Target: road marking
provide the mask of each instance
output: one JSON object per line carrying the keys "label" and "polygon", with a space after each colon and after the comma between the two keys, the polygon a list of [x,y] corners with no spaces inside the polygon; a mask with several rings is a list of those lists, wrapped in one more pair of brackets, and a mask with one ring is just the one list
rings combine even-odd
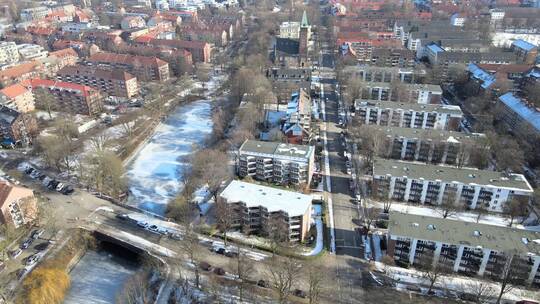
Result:
{"label": "road marking", "polygon": [[325,104],[324,89],[324,84],[321,84],[321,105],[324,124],[323,136],[324,150],[325,175],[326,179],[326,186],[327,190],[330,194],[327,200],[327,204],[329,216],[330,232],[331,237],[330,244],[330,251],[333,255],[336,252],[335,237],[334,216],[333,213],[332,192],[331,185],[330,166],[328,154],[327,128]]}

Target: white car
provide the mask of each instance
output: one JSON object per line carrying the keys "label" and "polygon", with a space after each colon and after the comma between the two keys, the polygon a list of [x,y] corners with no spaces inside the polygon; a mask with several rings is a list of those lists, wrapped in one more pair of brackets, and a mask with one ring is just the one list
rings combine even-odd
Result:
{"label": "white car", "polygon": [[58,183],[57,188],[56,186],[56,191],[61,191],[62,189],[62,188],[66,185],[62,183]]}

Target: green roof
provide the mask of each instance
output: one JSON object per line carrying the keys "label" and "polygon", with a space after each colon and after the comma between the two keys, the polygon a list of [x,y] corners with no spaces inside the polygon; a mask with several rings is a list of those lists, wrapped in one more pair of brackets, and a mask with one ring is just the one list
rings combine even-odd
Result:
{"label": "green roof", "polygon": [[309,24],[306,12],[304,9],[301,23],[301,27],[308,27],[309,25]]}

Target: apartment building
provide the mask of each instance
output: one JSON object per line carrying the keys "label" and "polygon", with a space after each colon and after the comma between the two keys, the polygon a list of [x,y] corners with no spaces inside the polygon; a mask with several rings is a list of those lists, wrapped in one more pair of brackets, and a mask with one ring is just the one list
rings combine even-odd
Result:
{"label": "apartment building", "polygon": [[422,129],[431,129],[457,131],[463,114],[459,106],[447,105],[421,104],[384,101],[362,100],[360,99],[355,101],[355,117],[361,124],[411,128]]}
{"label": "apartment building", "polygon": [[129,99],[138,94],[138,83],[136,77],[122,70],[114,70],[112,71],[98,67],[81,65],[75,66],[66,66],[57,72],[57,78],[61,81],[74,83],[89,86],[107,94],[107,95],[125,98]]}
{"label": "apartment building", "polygon": [[526,41],[521,39],[518,39],[512,43],[511,47],[514,52],[519,59],[518,60],[523,62],[527,64],[535,64],[537,59],[538,53],[538,48],[537,46]]}
{"label": "apartment building", "polygon": [[452,131],[427,129],[417,129],[386,126],[367,126],[362,130],[380,138],[383,142],[379,156],[388,158],[412,161],[417,161],[461,166],[469,163],[472,150],[488,149],[487,145],[481,143],[485,138],[485,134],[475,133],[464,133]]}
{"label": "apartment building", "polygon": [[16,229],[35,220],[37,217],[37,200],[32,190],[24,187],[14,185],[9,182],[0,179],[0,224],[8,225]]}
{"label": "apartment building", "polygon": [[297,242],[301,242],[305,240],[310,227],[311,206],[312,196],[296,192],[283,190],[235,180],[232,180],[227,187],[220,193],[217,204],[228,204],[232,211],[233,215],[233,229],[237,229],[246,234],[255,234],[265,236],[269,234],[275,229],[283,229],[287,238],[282,241]]}
{"label": "apartment building", "polygon": [[388,195],[390,199],[407,202],[434,205],[438,205],[444,202],[452,202],[474,210],[480,206],[490,211],[501,212],[507,201],[513,200],[528,201],[534,191],[524,176],[520,174],[510,174],[503,172],[499,172],[466,168],[432,165],[415,162],[407,162],[396,160],[376,158],[373,164],[373,193],[382,196]]}
{"label": "apartment building", "polygon": [[15,143],[20,142],[26,144],[31,143],[34,136],[37,135],[38,128],[36,119],[33,115],[26,113],[22,113],[16,110],[0,104],[0,136],[5,140],[9,140]]}
{"label": "apartment building", "polygon": [[39,77],[44,74],[48,74],[47,68],[40,62],[36,61],[31,61],[25,63],[19,64],[4,70],[0,70],[0,84],[3,86],[9,86],[9,85],[21,82],[21,81],[36,77]]}
{"label": "apartment building", "polygon": [[34,97],[31,91],[19,84],[15,84],[0,90],[0,102],[1,104],[16,110],[22,113],[27,113],[32,111],[35,109],[34,102]]}
{"label": "apartment building", "polygon": [[45,50],[42,46],[35,44],[21,44],[17,46],[20,56],[21,60],[30,61],[30,60],[41,59],[46,58],[48,55],[48,51]]}
{"label": "apartment building", "polygon": [[202,62],[207,63],[211,61],[212,51],[212,46],[208,43],[204,41],[193,41],[173,39],[145,39],[142,36],[141,39],[134,39],[139,44],[144,45],[148,45],[156,47],[163,47],[181,50],[185,50],[189,51],[192,55],[194,60],[198,62]]}
{"label": "apartment building", "polygon": [[15,63],[19,61],[19,55],[17,47],[17,45],[13,42],[0,41],[0,64],[6,64]]}
{"label": "apartment building", "polygon": [[532,103],[517,97],[512,93],[508,92],[498,98],[496,105],[496,115],[514,134],[523,138],[530,138],[530,134],[540,134],[540,110]]}
{"label": "apartment building", "polygon": [[69,48],[62,49],[55,51],[49,53],[49,58],[56,58],[58,67],[60,69],[66,66],[68,66],[75,65],[79,59],[79,57],[76,51],[72,48],[68,47]]}
{"label": "apartment building", "polygon": [[[66,111],[79,114],[88,115],[95,115],[100,113],[102,109],[102,95],[95,89],[88,86],[66,82],[44,79],[39,79],[26,80],[21,84],[35,92],[37,89],[42,89],[54,96],[55,102],[52,107],[59,111]],[[40,103],[39,99],[35,102]]]}
{"label": "apartment building", "polygon": [[36,7],[30,8],[25,8],[20,11],[20,17],[23,22],[41,19],[46,18],[47,14],[51,13],[51,9],[45,6],[40,6]]}
{"label": "apartment building", "polygon": [[280,38],[295,39],[299,39],[300,29],[300,22],[282,22],[280,25],[279,36]]}
{"label": "apartment building", "polygon": [[386,82],[388,83],[396,81],[407,83],[413,83],[419,78],[425,75],[426,71],[424,69],[412,68],[390,67],[383,67],[368,65],[358,65],[360,66],[348,67],[343,68],[345,73],[349,73],[359,78],[363,81],[368,82]]}
{"label": "apartment building", "polygon": [[237,169],[238,175],[242,177],[249,176],[253,177],[259,180],[264,180],[282,184],[304,184],[309,185],[315,168],[314,160],[315,156],[315,147],[306,145],[297,145],[274,142],[267,142],[252,140],[246,140],[239,149],[237,161]]}
{"label": "apartment building", "polygon": [[[439,85],[429,84],[404,84],[401,88],[402,94],[401,98],[406,98],[408,102],[413,102],[421,104],[441,104],[442,90]],[[390,82],[381,82],[374,81],[370,82],[366,82],[364,85],[362,94],[363,98],[382,101],[392,100],[397,101],[400,94],[397,89]]]}
{"label": "apartment building", "polygon": [[125,70],[132,74],[142,81],[165,81],[169,79],[169,64],[166,62],[156,57],[138,56],[124,54],[108,53],[102,52],[104,53],[97,53],[89,57],[87,61],[92,64],[101,67],[106,67],[110,69],[120,69]]}
{"label": "apartment building", "polygon": [[510,275],[514,284],[536,287],[540,287],[540,246],[537,242],[540,237],[540,233],[527,230],[469,222],[419,215],[395,212],[391,211],[388,229],[389,238],[387,255],[393,257],[397,265],[406,267],[411,266],[423,267],[435,265],[448,272],[455,272],[469,276],[481,276],[497,281],[501,280],[505,275],[503,271],[505,265],[510,267]]}

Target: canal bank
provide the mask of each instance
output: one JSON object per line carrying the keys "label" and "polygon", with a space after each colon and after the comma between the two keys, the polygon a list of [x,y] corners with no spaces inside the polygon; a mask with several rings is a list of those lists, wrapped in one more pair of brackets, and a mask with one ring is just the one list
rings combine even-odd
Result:
{"label": "canal bank", "polygon": [[189,158],[196,150],[204,145],[205,141],[212,131],[213,126],[212,117],[213,94],[217,91],[225,79],[224,75],[212,77],[210,81],[206,84],[207,90],[205,94],[205,98],[178,106],[156,127],[153,133],[138,149],[126,166],[126,175],[128,180],[129,196],[127,204],[162,217],[166,211],[167,205],[183,188],[182,182],[189,167]]}

